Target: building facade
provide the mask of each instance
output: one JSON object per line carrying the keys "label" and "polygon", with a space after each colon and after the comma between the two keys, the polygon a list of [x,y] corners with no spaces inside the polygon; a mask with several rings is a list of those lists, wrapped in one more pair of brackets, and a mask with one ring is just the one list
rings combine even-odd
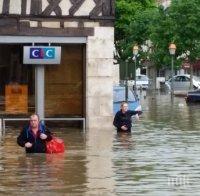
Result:
{"label": "building facade", "polygon": [[[1,117],[28,117],[31,113],[36,112],[43,118],[82,117],[86,119],[86,126],[90,128],[100,127],[105,128],[112,128],[112,108],[113,92],[112,94],[113,74],[114,28],[114,0],[56,0],[52,1],[48,0],[0,0],[0,104],[0,113]],[[60,64],[48,64],[42,63],[34,64],[24,64],[24,46],[36,48],[41,47],[52,48],[57,47],[61,47]]]}

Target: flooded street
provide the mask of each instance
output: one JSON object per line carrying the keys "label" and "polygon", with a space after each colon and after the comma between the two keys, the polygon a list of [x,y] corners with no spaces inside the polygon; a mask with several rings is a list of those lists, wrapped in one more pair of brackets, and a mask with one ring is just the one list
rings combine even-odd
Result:
{"label": "flooded street", "polygon": [[66,146],[66,150],[64,154],[38,154],[26,155],[23,149],[16,144],[16,138],[19,133],[19,130],[6,129],[6,135],[1,139],[0,150],[0,195],[104,195],[150,195],[154,196],[167,195],[200,195],[200,132],[200,104],[192,105],[187,105],[183,97],[175,97],[172,103],[170,94],[155,93],[157,94],[147,94],[144,92],[139,95],[144,112],[139,121],[134,123],[131,134],[117,134],[115,130],[91,130],[87,130],[86,134],[80,130],[73,128],[60,129],[55,130],[56,135],[64,139]]}

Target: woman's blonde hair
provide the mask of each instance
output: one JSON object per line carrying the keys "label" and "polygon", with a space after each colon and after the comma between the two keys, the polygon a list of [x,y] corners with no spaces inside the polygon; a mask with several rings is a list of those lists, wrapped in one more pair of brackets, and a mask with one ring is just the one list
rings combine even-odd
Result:
{"label": "woman's blonde hair", "polygon": [[122,108],[124,104],[128,104],[126,101],[123,101],[121,102],[121,106]]}

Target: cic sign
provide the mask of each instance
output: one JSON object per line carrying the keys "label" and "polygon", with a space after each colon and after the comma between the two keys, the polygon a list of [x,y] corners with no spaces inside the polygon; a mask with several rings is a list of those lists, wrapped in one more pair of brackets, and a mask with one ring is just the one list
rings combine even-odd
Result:
{"label": "cic sign", "polygon": [[23,64],[60,64],[61,54],[61,47],[53,46],[24,46],[23,57]]}

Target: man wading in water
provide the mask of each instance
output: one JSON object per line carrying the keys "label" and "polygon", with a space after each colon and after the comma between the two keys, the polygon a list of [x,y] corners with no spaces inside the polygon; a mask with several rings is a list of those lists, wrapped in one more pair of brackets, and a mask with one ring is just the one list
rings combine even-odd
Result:
{"label": "man wading in water", "polygon": [[25,127],[17,138],[17,142],[21,147],[25,147],[27,153],[46,153],[46,141],[50,141],[52,138],[50,131],[42,124],[39,121],[39,116],[36,114],[34,114],[30,116],[30,120],[29,125]]}

